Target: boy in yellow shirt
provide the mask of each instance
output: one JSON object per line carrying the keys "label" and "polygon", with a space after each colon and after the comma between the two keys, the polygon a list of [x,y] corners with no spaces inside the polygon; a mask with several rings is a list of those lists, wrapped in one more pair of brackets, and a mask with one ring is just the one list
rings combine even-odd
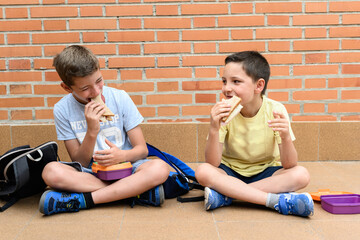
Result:
{"label": "boy in yellow shirt", "polygon": [[264,95],[270,75],[270,67],[267,61],[260,53],[253,51],[245,51],[230,55],[225,60],[225,66],[222,79],[222,94],[229,99],[234,96],[241,98],[242,110],[226,125],[222,125],[222,119],[229,115],[230,105],[225,102],[217,102],[211,110],[211,118],[209,132],[205,150],[205,163],[200,165],[196,171],[196,177],[200,184],[205,186],[205,206],[206,210],[214,209],[223,206],[230,205],[233,199],[245,201],[266,206],[286,215],[290,214],[302,216],[308,216],[313,215],[313,201],[309,193],[297,193],[293,192],[307,186],[310,180],[309,172],[303,167],[297,165],[298,155],[293,143],[295,138],[290,125],[288,114],[285,107],[280,103],[270,99]]}

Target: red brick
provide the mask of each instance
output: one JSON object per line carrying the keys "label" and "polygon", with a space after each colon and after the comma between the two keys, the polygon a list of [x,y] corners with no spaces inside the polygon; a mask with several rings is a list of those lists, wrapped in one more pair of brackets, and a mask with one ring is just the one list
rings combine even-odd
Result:
{"label": "red brick", "polygon": [[352,26],[353,27],[331,27],[329,30],[329,37],[333,38],[346,37],[360,37],[360,27],[356,27]]}
{"label": "red brick", "polygon": [[9,32],[16,31],[41,31],[42,29],[41,20],[21,20],[17,21],[4,21],[0,22],[0,29],[3,31]]}
{"label": "red brick", "polygon": [[39,4],[39,1],[37,0],[16,0],[18,1],[10,0],[2,0],[1,3],[1,5],[24,5]]}
{"label": "red brick", "polygon": [[255,6],[256,10],[256,13],[293,13],[302,12],[302,3],[300,2],[282,2],[260,3],[257,2]]}
{"label": "red brick", "polygon": [[116,55],[116,46],[115,44],[111,44],[101,45],[96,44],[92,45],[86,45],[84,46],[88,48],[96,55]]}
{"label": "red brick", "polygon": [[309,13],[322,12],[327,12],[327,2],[306,2],[305,5],[305,12]]}
{"label": "red brick", "polygon": [[147,95],[146,98],[146,102],[148,105],[157,104],[187,104],[192,103],[192,95],[190,94],[159,94],[155,95]]}
{"label": "red brick", "polygon": [[[54,106],[57,102],[61,100],[62,97],[47,97],[47,106],[50,107],[54,107]],[[66,93],[64,89],[64,94],[68,93],[67,92]]]}
{"label": "red brick", "polygon": [[[195,102],[198,103],[216,103],[216,94],[195,94]],[[199,115],[201,114],[196,114]]]}
{"label": "red brick", "polygon": [[218,27],[236,27],[255,26],[264,26],[264,22],[265,22],[264,16],[219,16],[218,19]]}
{"label": "red brick", "polygon": [[197,106],[183,106],[182,109],[182,115],[184,116],[201,115],[209,115],[211,111],[212,105],[208,106],[199,105]]}
{"label": "red brick", "polygon": [[342,19],[342,24],[359,24],[360,22],[360,14],[343,14]]}
{"label": "red brick", "polygon": [[167,78],[191,78],[192,76],[192,69],[190,68],[158,68],[156,69],[147,69],[145,70],[146,78],[149,79],[157,79],[162,78],[160,79]]}
{"label": "red brick", "polygon": [[[309,54],[305,54],[305,62],[306,64],[321,63],[326,63],[326,53],[307,53]],[[331,60],[330,62],[332,62]]]}
{"label": "red brick", "polygon": [[155,58],[153,57],[119,57],[117,58],[109,58],[108,60],[109,68],[134,67],[154,67],[155,65]]}
{"label": "red brick", "polygon": [[28,17],[28,13],[27,8],[5,8],[5,12],[6,16],[7,19],[16,18],[26,18]]}
{"label": "red brick", "polygon": [[0,95],[5,95],[7,93],[6,86],[4,85],[0,85]]}
{"label": "red brick", "polygon": [[325,38],[327,35],[327,29],[325,28],[319,27],[321,28],[306,28],[305,31],[305,38]]}
{"label": "red brick", "polygon": [[217,69],[215,68],[196,68],[195,71],[195,78],[216,78],[217,76]]}
{"label": "red brick", "polygon": [[284,39],[295,38],[301,38],[302,34],[302,29],[298,28],[268,28],[264,29],[257,29],[256,32],[256,39],[263,39],[280,38]]}
{"label": "red brick", "polygon": [[1,108],[22,107],[35,107],[44,106],[44,98],[40,97],[22,97],[20,98],[6,98],[1,100],[0,102],[0,106]]}
{"label": "red brick", "polygon": [[157,40],[160,41],[178,41],[179,39],[179,32],[177,31],[157,31]]}
{"label": "red brick", "polygon": [[216,51],[216,43],[211,42],[207,43],[209,42],[205,42],[203,43],[194,43],[194,53],[215,53]]}
{"label": "red brick", "polygon": [[140,55],[141,51],[141,47],[140,44],[120,44],[118,45],[119,55],[128,55],[130,54],[137,55],[135,54]]}
{"label": "red brick", "polygon": [[54,119],[53,112],[53,110],[51,109],[42,109],[38,110],[35,110],[35,119],[37,120]]}
{"label": "red brick", "polygon": [[332,12],[347,12],[360,11],[360,2],[354,1],[341,1],[337,2],[329,2],[329,11]]}
{"label": "red brick", "polygon": [[9,60],[9,70],[29,70],[31,68],[31,64],[29,59],[17,59],[15,60]]}
{"label": "red brick", "polygon": [[30,14],[32,18],[40,18],[59,17],[76,17],[78,16],[78,12],[77,7],[69,6],[71,7],[66,6],[66,7],[57,6],[55,7],[31,7],[30,10]]}
{"label": "red brick", "polygon": [[157,85],[157,90],[161,92],[168,91],[178,91],[179,89],[179,83],[177,82],[158,82]]}
{"label": "red brick", "polygon": [[299,41],[294,41],[293,46],[294,51],[309,51],[328,50],[338,50],[340,45],[338,44],[340,44],[339,40],[297,40]]}
{"label": "red brick", "polygon": [[297,91],[293,92],[293,100],[326,100],[337,99],[337,91],[335,90],[321,90],[317,91]]}
{"label": "red brick", "polygon": [[269,41],[268,44],[268,50],[271,52],[288,51],[290,50],[290,42],[288,41]]}
{"label": "red brick", "polygon": [[338,69],[338,65],[308,65],[306,66],[294,66],[293,69],[293,74],[296,75],[323,75],[334,74],[338,74],[339,70]]}
{"label": "red brick", "polygon": [[224,65],[224,61],[225,57],[223,56],[183,56],[182,59],[183,66],[220,66]]}
{"label": "red brick", "polygon": [[191,19],[189,18],[145,18],[144,21],[144,29],[149,28],[168,29],[176,29],[190,28],[191,26]]}
{"label": "red brick", "polygon": [[215,27],[216,25],[216,18],[214,17],[194,17],[194,27],[196,28],[211,27]]}
{"label": "red brick", "polygon": [[332,78],[328,79],[328,87],[331,88],[335,88],[352,87],[360,87],[360,78]]}
{"label": "red brick", "polygon": [[61,52],[66,46],[64,45],[56,45],[54,46],[44,46],[44,52],[45,56],[50,56],[52,57]]}
{"label": "red brick", "polygon": [[253,5],[250,1],[250,3],[237,3],[229,2],[231,7],[231,14],[246,13],[252,13],[253,11]]}
{"label": "red brick", "polygon": [[178,5],[157,5],[156,8],[156,14],[157,16],[168,15],[178,15]]}
{"label": "red brick", "polygon": [[37,95],[56,94],[64,94],[64,89],[59,85],[61,84],[58,84],[54,85],[35,85],[34,88],[34,94]]}
{"label": "red brick", "polygon": [[323,78],[318,79],[316,78],[314,79],[306,79],[305,82],[305,88],[326,88],[326,79],[321,79]]}
{"label": "red brick", "polygon": [[121,89],[129,93],[132,92],[150,92],[154,91],[154,83],[152,82],[123,82],[119,84],[117,83],[109,83],[108,85],[111,87],[118,88],[116,89]]}
{"label": "red brick", "polygon": [[52,67],[53,61],[53,59],[34,59],[34,69],[54,69],[53,65]]}
{"label": "red brick", "polygon": [[38,81],[42,81],[42,72],[40,71],[22,72],[14,72],[10,71],[12,72],[0,72],[0,82],[26,82],[33,81],[31,82]]}
{"label": "red brick", "polygon": [[160,67],[178,67],[179,65],[179,57],[157,57],[157,66]]}
{"label": "red brick", "polygon": [[329,56],[330,54],[329,58],[330,62],[335,63],[347,62],[348,63],[356,62],[360,62],[360,54],[356,52],[345,52],[347,53],[342,52],[339,52],[335,53],[330,53]]}
{"label": "red brick", "polygon": [[130,95],[131,98],[133,102],[137,105],[141,105],[143,102],[143,96],[139,95]]}
{"label": "red brick", "polygon": [[28,33],[12,34],[8,33],[10,34],[7,34],[7,41],[9,45],[12,44],[29,44],[30,42],[30,35]]}
{"label": "red brick", "polygon": [[286,15],[268,15],[267,18],[267,22],[268,26],[288,26],[289,24],[290,17]]}
{"label": "red brick", "polygon": [[143,5],[118,5],[112,6],[114,5],[108,6],[106,6],[106,16],[122,16],[120,17],[129,16],[152,16],[153,14],[153,6],[151,5],[147,5],[141,4]]}
{"label": "red brick", "polygon": [[8,111],[2,110],[0,110],[0,120],[8,120]]}
{"label": "red brick", "polygon": [[321,103],[305,103],[304,106],[304,113],[323,113],[325,110],[325,104]]}
{"label": "red brick", "polygon": [[253,30],[251,29],[243,29],[237,30],[233,29],[235,30],[231,30],[231,39],[235,40],[244,39],[253,39]]}
{"label": "red brick", "polygon": [[284,105],[286,108],[288,113],[290,114],[299,113],[300,111],[300,105],[298,104],[284,104]]}
{"label": "red brick", "polygon": [[329,113],[346,112],[352,112],[356,113],[360,112],[360,103],[329,103],[328,106],[328,111]]}
{"label": "red brick", "polygon": [[292,89],[301,88],[302,86],[302,80],[300,79],[270,79],[267,87],[269,89]]}
{"label": "red brick", "polygon": [[80,8],[80,16],[85,17],[94,17],[103,16],[102,6],[83,6],[81,7]]}
{"label": "red brick", "polygon": [[271,75],[272,77],[277,76],[289,76],[290,72],[289,66],[270,66],[271,70]]}
{"label": "red brick", "polygon": [[219,53],[233,53],[234,51],[238,51],[255,50],[261,52],[265,50],[265,42],[263,41],[253,41],[249,42],[220,42],[219,45]]}
{"label": "red brick", "polygon": [[[67,0],[68,4],[84,4],[88,3],[90,4],[99,3],[103,4],[108,3],[116,3],[118,2],[115,0]],[[127,1],[121,0],[118,1],[119,3],[122,2],[134,2],[134,0]]]}
{"label": "red brick", "polygon": [[191,51],[191,44],[189,43],[151,43],[147,44],[144,44],[144,53],[147,54],[154,54],[175,53],[190,53]]}
{"label": "red brick", "polygon": [[296,53],[292,54],[264,54],[270,65],[277,64],[301,64],[302,62],[302,54],[299,54]]}
{"label": "red brick", "polygon": [[20,85],[10,85],[10,94],[15,94],[13,95],[20,94],[32,94],[32,88],[30,84],[22,84]]}
{"label": "red brick", "polygon": [[42,1],[44,5],[49,4],[60,4],[65,3],[65,0],[44,0]]}
{"label": "red brick", "polygon": [[69,22],[69,29],[72,30],[90,30],[97,29],[101,30],[110,29],[117,29],[117,24],[116,19],[70,19]]}
{"label": "red brick", "polygon": [[141,27],[141,19],[121,19],[119,25],[120,29],[140,29]]}
{"label": "red brick", "polygon": [[179,111],[180,113],[179,107],[158,107],[158,116],[179,116]]}
{"label": "red brick", "polygon": [[64,33],[37,33],[32,35],[33,41],[33,43],[37,44],[52,43],[68,43],[79,42],[80,38],[80,36],[78,32],[68,32]]}
{"label": "red brick", "polygon": [[138,41],[145,41],[143,42],[150,41],[154,41],[154,32],[152,31],[124,31],[120,32],[108,32],[108,41],[111,42],[118,42],[127,41],[131,42]]}
{"label": "red brick", "polygon": [[342,90],[341,93],[341,99],[347,100],[350,99],[360,99],[360,90]]}
{"label": "red brick", "polygon": [[360,40],[356,39],[343,39],[342,42],[342,49],[360,49]]}
{"label": "red brick", "polygon": [[219,80],[215,81],[186,81],[182,83],[182,88],[184,91],[188,91],[205,90],[221,90],[222,86],[222,82]]}
{"label": "red brick", "polygon": [[360,64],[343,64],[342,67],[342,73],[345,74],[360,74]]}
{"label": "red brick", "polygon": [[199,15],[204,14],[209,15],[214,14],[218,15],[223,14],[227,14],[228,12],[228,4],[222,4],[218,3],[216,4],[185,4],[181,5],[181,14],[184,15]]}
{"label": "red brick", "polygon": [[337,15],[317,15],[309,14],[307,15],[297,15],[293,16],[293,24],[294,26],[313,25],[335,25],[339,24],[339,16]]}
{"label": "red brick", "polygon": [[111,70],[105,69],[101,69],[101,71],[102,75],[105,80],[119,80],[118,77],[118,70],[116,69],[109,69]]}
{"label": "red brick", "polygon": [[147,117],[155,117],[156,113],[156,109],[153,107],[138,107],[138,109],[142,116]]}
{"label": "red brick", "polygon": [[287,92],[268,92],[268,96],[269,98],[274,100],[283,102],[288,101],[289,101],[289,93]]}
{"label": "red brick", "polygon": [[83,37],[83,41],[86,43],[91,42],[104,42],[105,40],[105,33],[103,32],[84,32],[82,33]]}
{"label": "red brick", "polygon": [[229,38],[229,34],[228,30],[186,30],[182,31],[182,40],[187,41],[201,41],[220,40],[226,40]]}
{"label": "red brick", "polygon": [[45,72],[45,81],[58,82],[62,81],[61,80],[57,73],[54,71],[50,72]]}
{"label": "red brick", "polygon": [[336,116],[328,115],[302,115],[300,116],[292,116],[292,121],[312,121],[316,122],[323,121],[336,121],[337,119],[337,117]]}
{"label": "red brick", "polygon": [[341,116],[341,121],[360,121],[360,115],[351,115],[349,116]]}
{"label": "red brick", "polygon": [[47,31],[52,31],[56,30],[60,31],[62,30],[66,30],[66,21],[64,20],[44,20],[43,22],[44,26],[44,30]]}
{"label": "red brick", "polygon": [[142,79],[142,71],[140,70],[120,70],[121,81],[122,80],[138,80]]}
{"label": "red brick", "polygon": [[10,115],[11,120],[31,120],[33,119],[32,115],[32,111],[30,110],[13,110],[10,112],[11,116]]}

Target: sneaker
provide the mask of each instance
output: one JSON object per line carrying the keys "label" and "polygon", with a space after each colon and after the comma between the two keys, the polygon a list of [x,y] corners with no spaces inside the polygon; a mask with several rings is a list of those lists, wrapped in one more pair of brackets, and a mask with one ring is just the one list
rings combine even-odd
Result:
{"label": "sneaker", "polygon": [[39,205],[39,210],[42,214],[47,215],[49,215],[62,212],[76,212],[80,210],[78,209],[85,208],[86,208],[85,200],[84,199],[83,194],[77,193],[68,193],[56,192],[51,190],[47,190],[42,194]]}
{"label": "sneaker", "polygon": [[142,194],[135,197],[134,201],[132,204],[132,206],[136,204],[142,205],[146,205],[159,206],[163,204],[165,199],[164,188],[163,190],[163,185],[160,185],[156,187],[147,191]]}
{"label": "sneaker", "polygon": [[215,209],[219,207],[226,206],[230,205],[232,202],[232,198],[227,197],[207,187],[206,186],[204,190],[205,192],[205,209],[208,210]]}
{"label": "sneaker", "polygon": [[282,214],[286,215],[290,214],[292,215],[296,215],[305,217],[313,215],[314,211],[314,205],[313,200],[309,193],[281,193],[279,199],[279,203],[274,206],[277,211]]}

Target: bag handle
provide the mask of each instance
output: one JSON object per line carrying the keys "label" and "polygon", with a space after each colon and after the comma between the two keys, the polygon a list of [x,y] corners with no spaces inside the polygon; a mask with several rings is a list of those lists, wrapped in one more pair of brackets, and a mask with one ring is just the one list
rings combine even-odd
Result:
{"label": "bag handle", "polygon": [[41,160],[43,156],[43,151],[42,153],[41,149],[37,149],[38,154],[39,152],[39,157],[35,159],[32,157],[31,153],[27,154],[26,156],[31,160],[37,162]]}

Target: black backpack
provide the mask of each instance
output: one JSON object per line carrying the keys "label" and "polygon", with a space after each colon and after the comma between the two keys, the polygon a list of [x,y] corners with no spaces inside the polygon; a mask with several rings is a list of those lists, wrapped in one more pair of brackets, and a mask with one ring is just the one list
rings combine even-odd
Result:
{"label": "black backpack", "polygon": [[42,178],[42,171],[46,164],[52,161],[57,161],[58,157],[57,153],[58,149],[58,146],[56,142],[47,142],[38,146],[39,147],[32,148],[28,145],[26,145],[14,148],[8,151],[0,157],[0,198],[6,201],[5,205],[0,207],[0,212],[4,211],[15,203],[21,198],[27,197],[41,192],[47,187]]}

